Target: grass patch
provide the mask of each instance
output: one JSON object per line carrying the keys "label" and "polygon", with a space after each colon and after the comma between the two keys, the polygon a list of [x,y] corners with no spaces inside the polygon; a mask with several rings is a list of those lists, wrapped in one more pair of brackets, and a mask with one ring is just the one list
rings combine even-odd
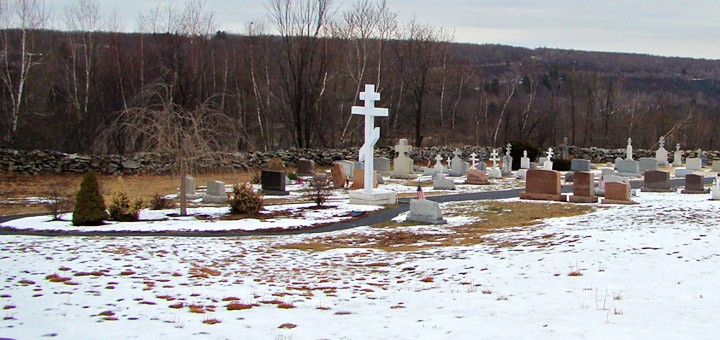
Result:
{"label": "grass patch", "polygon": [[535,225],[542,219],[575,216],[585,214],[594,209],[586,205],[531,202],[518,202],[475,201],[456,205],[444,213],[446,218],[455,216],[472,217],[476,221],[462,226],[437,226],[447,231],[442,233],[424,233],[408,228],[417,224],[412,222],[398,222],[388,221],[371,226],[380,230],[376,233],[349,233],[337,236],[327,236],[311,238],[303,242],[291,243],[277,246],[278,248],[287,249],[322,251],[341,248],[370,248],[388,251],[410,251],[435,247],[443,247],[472,245],[489,242],[485,236],[489,234],[516,228],[523,228]]}

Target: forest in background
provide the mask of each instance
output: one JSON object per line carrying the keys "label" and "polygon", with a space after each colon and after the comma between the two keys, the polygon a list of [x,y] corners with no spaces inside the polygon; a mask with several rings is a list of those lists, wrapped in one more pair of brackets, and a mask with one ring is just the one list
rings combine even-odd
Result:
{"label": "forest in background", "polygon": [[407,138],[414,146],[455,145],[501,146],[510,141],[522,141],[541,147],[559,144],[565,136],[574,146],[622,148],[632,136],[635,148],[655,149],[659,136],[665,136],[670,150],[679,142],[684,149],[720,149],[720,60],[660,57],[647,55],[453,43],[449,30],[415,21],[399,22],[397,14],[384,2],[356,0],[348,11],[335,12],[329,0],[268,0],[268,23],[248,23],[244,34],[230,34],[215,27],[211,10],[200,0],[189,0],[182,8],[160,7],[140,15],[138,33],[122,33],[100,14],[96,0],[79,0],[61,14],[64,30],[48,29],[49,16],[40,0],[13,0],[2,3],[0,29],[0,146],[21,149],[42,149],[86,153],[123,153],[193,147],[204,144],[201,150],[241,151],[356,146],[363,144],[363,119],[350,113],[366,83],[375,84],[383,99],[376,105],[388,108],[391,116],[375,120],[382,130],[379,145],[394,145],[398,138]]}

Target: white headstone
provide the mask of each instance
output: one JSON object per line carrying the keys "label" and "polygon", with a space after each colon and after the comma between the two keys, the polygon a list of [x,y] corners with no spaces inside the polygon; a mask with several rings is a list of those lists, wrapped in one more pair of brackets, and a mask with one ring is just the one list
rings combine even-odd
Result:
{"label": "white headstone", "polygon": [[380,128],[374,126],[374,117],[388,117],[388,109],[375,107],[375,101],[380,101],[380,93],[375,92],[375,86],[371,84],[365,84],[365,91],[360,93],[359,98],[364,101],[364,106],[352,106],[351,113],[365,116],[365,131],[364,135],[365,141],[359,152],[359,161],[364,161],[364,192],[373,192],[373,167],[374,147],[380,136]]}
{"label": "white headstone", "polygon": [[674,157],[673,164],[672,162],[673,167],[681,167],[682,165],[682,153],[680,149],[680,145],[678,142],[676,145],[676,150],[674,153]]}
{"label": "white headstone", "polygon": [[434,166],[434,172],[436,173],[440,173],[444,172],[444,167],[442,164],[443,157],[439,154],[435,157],[436,161],[436,162]]}
{"label": "white headstone", "polygon": [[546,170],[552,170],[553,166],[552,158],[554,154],[553,153],[553,149],[551,148],[549,148],[547,152],[547,159],[543,164],[543,168]]}
{"label": "white headstone", "polygon": [[524,150],[523,153],[523,157],[521,157],[521,161],[520,168],[523,169],[529,169],[530,167],[530,160],[527,155],[527,150]]}
{"label": "white headstone", "polygon": [[631,138],[628,138],[628,144],[626,150],[626,159],[629,160],[633,160],[633,149],[631,144],[632,142]]}
{"label": "white headstone", "polygon": [[665,139],[662,135],[659,139],[659,147],[656,153],[655,157],[657,161],[659,166],[667,166],[668,164],[668,153],[666,149],[665,148]]}
{"label": "white headstone", "polygon": [[408,143],[408,139],[400,139],[399,144],[395,146],[395,150],[398,154],[398,157],[394,159],[393,163],[394,167],[394,172],[399,173],[405,174],[409,174],[413,173],[413,160],[407,156],[408,151],[412,151],[412,147]]}
{"label": "white headstone", "polygon": [[496,149],[493,149],[490,160],[491,160],[493,164],[492,169],[498,169],[497,164],[497,163],[500,159],[498,157],[499,155]]}
{"label": "white headstone", "polygon": [[470,168],[474,170],[478,168],[476,168],[476,163],[479,159],[477,158],[477,154],[473,152],[472,154],[471,152],[471,157],[469,159],[472,163]]}
{"label": "white headstone", "polygon": [[461,157],[462,153],[457,147],[454,152],[453,151],[454,156],[451,162],[450,173],[451,176],[461,176],[465,174],[466,170],[466,168],[464,162]]}
{"label": "white headstone", "polygon": [[715,179],[713,184],[711,188],[711,195],[713,200],[720,200],[720,182],[719,180],[720,174],[717,175]]}
{"label": "white headstone", "polygon": [[686,168],[690,170],[698,170],[702,169],[702,162],[701,158],[687,158],[686,161]]}

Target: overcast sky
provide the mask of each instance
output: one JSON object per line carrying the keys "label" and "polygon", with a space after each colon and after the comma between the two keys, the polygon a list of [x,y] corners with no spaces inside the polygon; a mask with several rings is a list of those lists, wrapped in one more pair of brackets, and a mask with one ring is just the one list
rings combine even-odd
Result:
{"label": "overcast sky", "polygon": [[[626,52],[713,59],[720,59],[720,0],[540,0],[388,0],[389,7],[399,14],[403,23],[414,17],[423,22],[455,32],[454,42],[495,43],[526,47],[542,47],[602,51]],[[207,0],[207,8],[213,11],[218,30],[243,33],[246,23],[268,21],[267,12],[264,5],[267,0]],[[105,15],[115,12],[125,32],[137,30],[137,18],[139,13],[147,13],[159,3],[170,4],[180,8],[185,1],[119,0],[98,0]],[[73,0],[46,0],[54,13],[57,27],[64,10]],[[353,2],[333,0],[340,11]]]}

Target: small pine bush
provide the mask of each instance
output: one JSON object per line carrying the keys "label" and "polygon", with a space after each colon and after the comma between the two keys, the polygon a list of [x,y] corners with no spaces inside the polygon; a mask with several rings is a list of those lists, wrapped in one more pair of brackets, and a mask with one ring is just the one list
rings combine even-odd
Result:
{"label": "small pine bush", "polygon": [[288,179],[296,181],[299,178],[296,172],[288,172],[286,176],[287,176]]}
{"label": "small pine bush", "polygon": [[326,174],[316,174],[308,180],[307,185],[304,190],[305,192],[305,197],[309,199],[317,205],[315,206],[322,206],[329,198],[332,194],[333,183],[331,177]]}
{"label": "small pine bush", "polygon": [[98,181],[94,172],[90,170],[85,175],[81,183],[80,189],[76,196],[72,222],[76,226],[92,226],[101,225],[108,217],[104,200],[100,192]]}
{"label": "small pine bush", "polygon": [[243,184],[238,184],[234,185],[232,193],[229,200],[232,214],[256,214],[261,210],[263,203],[262,194],[253,190],[252,186],[247,183]]}
{"label": "small pine bush", "polygon": [[158,193],[156,193],[153,197],[150,202],[150,210],[158,210],[171,209],[175,208],[175,203],[172,199],[164,197],[164,196]]}
{"label": "small pine bush", "polygon": [[124,222],[131,222],[139,220],[139,213],[142,208],[142,200],[138,199],[130,200],[128,197],[126,192],[122,190],[114,191],[109,207],[109,216],[110,220]]}

